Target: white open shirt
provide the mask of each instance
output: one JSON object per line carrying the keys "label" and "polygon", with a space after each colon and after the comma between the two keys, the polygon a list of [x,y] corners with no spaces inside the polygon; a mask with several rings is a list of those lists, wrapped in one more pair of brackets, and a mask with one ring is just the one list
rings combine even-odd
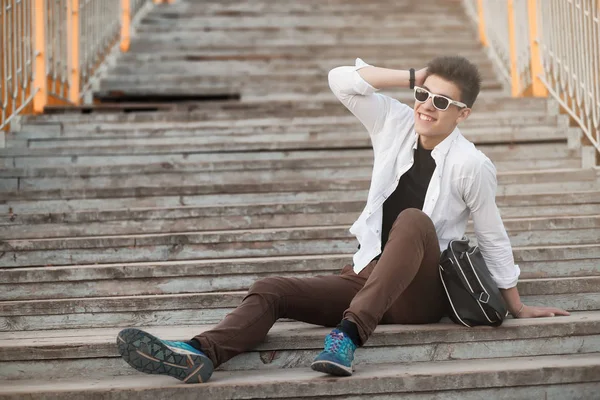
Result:
{"label": "white open shirt", "polygon": [[[422,211],[432,219],[436,229],[441,251],[446,249],[450,240],[463,238],[470,214],[473,220],[477,241],[487,266],[498,287],[504,289],[515,287],[521,270],[514,263],[511,245],[495,201],[497,183],[495,167],[490,160],[460,133],[457,127],[448,137],[434,148],[431,154],[437,165],[428,187]],[[357,70],[369,65],[356,58],[356,66],[343,66],[332,69],[328,76],[330,88],[339,100],[360,120],[369,132],[374,150],[374,163],[371,183],[365,208],[350,230],[360,244],[360,248],[353,256],[354,270],[357,274],[375,257],[381,253],[381,233],[384,202],[395,190],[402,175],[409,170],[413,163],[413,150],[416,149],[418,136],[414,128],[414,112],[412,108],[388,96],[381,94],[360,76]]]}

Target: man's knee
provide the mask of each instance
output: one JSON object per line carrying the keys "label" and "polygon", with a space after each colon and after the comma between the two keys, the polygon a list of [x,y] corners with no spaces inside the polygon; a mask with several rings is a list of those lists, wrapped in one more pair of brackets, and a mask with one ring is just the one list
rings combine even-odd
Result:
{"label": "man's knee", "polygon": [[251,286],[244,300],[250,297],[255,297],[260,298],[262,303],[266,309],[271,309],[275,316],[275,319],[286,316],[287,304],[285,300],[286,294],[286,277],[267,277],[254,282]]}
{"label": "man's knee", "polygon": [[279,295],[280,293],[278,282],[280,278],[274,277],[267,277],[254,282],[249,289],[248,295],[254,294],[267,295]]}
{"label": "man's knee", "polygon": [[402,211],[398,216],[393,224],[392,228],[397,225],[401,226],[405,229],[408,229],[415,232],[426,232],[431,230],[436,231],[433,223],[429,216],[422,211],[418,209],[414,208],[409,208]]}

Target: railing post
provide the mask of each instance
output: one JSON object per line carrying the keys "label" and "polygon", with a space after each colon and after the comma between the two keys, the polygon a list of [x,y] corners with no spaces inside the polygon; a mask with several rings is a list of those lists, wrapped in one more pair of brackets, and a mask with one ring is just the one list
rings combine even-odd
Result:
{"label": "railing post", "polygon": [[69,66],[68,70],[70,75],[69,80],[69,101],[76,105],[80,103],[80,76],[79,53],[79,42],[80,38],[79,25],[79,0],[67,0],[68,4],[68,14],[69,34],[70,38],[69,43]]}
{"label": "railing post", "polygon": [[120,50],[123,52],[128,52],[130,45],[130,31],[131,15],[130,0],[121,0],[121,12],[122,10],[121,19],[121,27]]}
{"label": "railing post", "polygon": [[34,0],[33,15],[32,17],[34,33],[35,74],[33,88],[36,92],[33,99],[33,113],[42,113],[48,101],[47,81],[46,72],[46,47],[45,32],[44,9],[44,0]]}
{"label": "railing post", "polygon": [[528,0],[529,31],[530,45],[530,54],[531,58],[530,61],[531,69],[532,91],[533,97],[548,97],[548,91],[539,77],[543,72],[543,65],[542,67],[539,45],[537,38],[538,34],[537,19],[537,0]]}
{"label": "railing post", "polygon": [[486,32],[485,17],[483,0],[478,0],[477,4],[478,10],[478,26],[480,42],[481,42],[483,46],[487,47],[488,46],[488,42]]}
{"label": "railing post", "polygon": [[514,0],[508,0],[507,4],[508,10],[508,25],[509,43],[510,63],[511,85],[511,95],[514,97],[518,97],[521,95],[519,74],[518,75],[517,59],[516,36],[515,30],[516,30],[515,24],[514,5]]}

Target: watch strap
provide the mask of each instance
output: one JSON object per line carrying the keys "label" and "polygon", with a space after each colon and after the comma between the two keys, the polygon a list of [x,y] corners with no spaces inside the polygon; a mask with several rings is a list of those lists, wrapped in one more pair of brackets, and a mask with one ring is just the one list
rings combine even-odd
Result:
{"label": "watch strap", "polygon": [[415,70],[414,68],[410,68],[409,70],[410,74],[410,78],[409,83],[410,81],[410,89],[414,89],[415,83]]}

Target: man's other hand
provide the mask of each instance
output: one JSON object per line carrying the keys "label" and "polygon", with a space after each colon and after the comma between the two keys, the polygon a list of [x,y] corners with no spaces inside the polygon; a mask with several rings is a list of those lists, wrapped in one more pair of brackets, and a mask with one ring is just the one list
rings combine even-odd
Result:
{"label": "man's other hand", "polygon": [[545,317],[564,316],[568,316],[571,314],[564,310],[558,308],[548,307],[543,307],[529,306],[525,305],[522,310],[519,314],[517,318],[534,318]]}

